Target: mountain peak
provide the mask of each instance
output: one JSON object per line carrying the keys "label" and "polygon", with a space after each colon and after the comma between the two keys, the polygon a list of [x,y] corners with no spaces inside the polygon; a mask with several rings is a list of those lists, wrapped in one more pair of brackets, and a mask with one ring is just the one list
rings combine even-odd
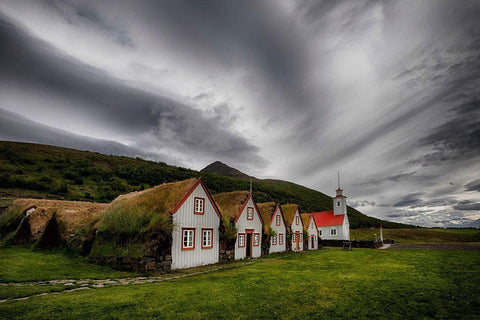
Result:
{"label": "mountain peak", "polygon": [[229,166],[225,164],[220,161],[216,161],[210,164],[200,171],[201,172],[211,173],[224,176],[236,178],[247,180],[253,179],[256,180],[256,178],[248,175],[242,172],[235,168]]}

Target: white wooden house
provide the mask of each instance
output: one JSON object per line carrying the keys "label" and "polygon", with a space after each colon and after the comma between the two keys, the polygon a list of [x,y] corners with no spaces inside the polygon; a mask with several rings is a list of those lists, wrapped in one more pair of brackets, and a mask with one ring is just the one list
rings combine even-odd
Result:
{"label": "white wooden house", "polygon": [[317,250],[318,248],[318,228],[315,222],[315,219],[309,214],[304,213],[302,214],[301,214],[304,224],[308,238],[306,241],[305,246],[308,250]]}
{"label": "white wooden house", "polygon": [[294,204],[288,204],[280,206],[284,215],[287,225],[290,230],[291,234],[291,247],[292,251],[303,251],[304,242],[303,235],[304,227],[302,219],[300,214],[298,205]]}
{"label": "white wooden house", "polygon": [[287,227],[283,213],[280,205],[273,202],[257,204],[264,222],[264,227],[265,233],[269,238],[269,253],[282,252],[286,251],[286,245]]}
{"label": "white wooden house", "polygon": [[349,222],[347,212],[346,196],[343,195],[343,190],[339,187],[336,191],[336,195],[333,199],[333,203],[334,211],[326,211],[309,213],[314,219],[318,229],[320,238],[324,240],[350,240],[350,235]]}
{"label": "white wooden house", "polygon": [[162,184],[149,189],[120,196],[112,202],[112,206],[123,208],[131,207],[137,210],[148,212],[162,220],[161,215],[167,216],[173,223],[170,248],[170,241],[165,242],[160,250],[171,254],[171,269],[180,269],[217,263],[219,259],[219,229],[221,214],[202,179],[190,179],[182,181]]}
{"label": "white wooden house", "polygon": [[261,257],[261,248],[263,229],[263,221],[258,208],[250,192],[246,191],[235,191],[233,192],[217,194],[214,198],[221,212],[224,216],[229,218],[231,223],[233,223],[236,229],[236,237],[234,249],[234,257],[236,260],[248,257],[253,258]]}

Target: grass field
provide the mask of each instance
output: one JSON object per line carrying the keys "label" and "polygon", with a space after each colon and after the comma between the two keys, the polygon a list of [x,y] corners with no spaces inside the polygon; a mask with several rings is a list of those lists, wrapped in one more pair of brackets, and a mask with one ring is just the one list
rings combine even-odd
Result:
{"label": "grass field", "polygon": [[[383,229],[384,239],[393,239],[398,243],[443,243],[480,242],[480,229],[456,229],[426,228],[408,228],[404,229]],[[375,240],[375,233],[379,238],[379,230],[376,228],[373,229],[369,228],[362,228],[358,229],[350,229],[350,238],[360,240]]]}
{"label": "grass field", "polygon": [[[480,272],[478,268],[480,257],[479,251],[426,251],[357,249],[349,252],[333,249],[277,255],[255,260],[253,264],[243,265],[199,275],[159,283],[111,287],[36,297],[25,300],[0,303],[0,318],[11,319],[83,319],[87,318],[106,319],[183,318],[187,319],[276,318],[326,318],[330,319],[351,318],[456,318],[480,318]],[[75,258],[66,257],[52,260],[45,267],[38,267],[36,274],[22,279],[44,278],[42,270],[48,268],[47,274],[63,268],[70,263],[76,264]],[[100,270],[93,266],[91,272],[88,265],[71,271],[77,276],[108,276],[112,278],[122,275],[113,271],[109,275],[107,269]],[[15,257],[17,248],[13,248],[5,254],[3,248],[0,253],[2,263],[0,270],[5,270],[6,262]],[[15,266],[16,271],[2,275],[2,281],[14,278],[24,268],[27,273],[31,265]],[[41,253],[34,252],[29,258],[37,267],[44,258]],[[25,249],[17,249],[26,256]],[[70,277],[64,269],[63,276]],[[51,256],[45,253],[45,260]]]}

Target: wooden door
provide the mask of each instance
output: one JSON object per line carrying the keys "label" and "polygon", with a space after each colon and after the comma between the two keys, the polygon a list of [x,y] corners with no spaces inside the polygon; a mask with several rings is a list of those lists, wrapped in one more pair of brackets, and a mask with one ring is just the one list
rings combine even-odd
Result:
{"label": "wooden door", "polygon": [[313,234],[311,237],[311,249],[314,249],[315,248],[314,244],[315,240],[315,236]]}
{"label": "wooden door", "polygon": [[246,236],[246,257],[252,257],[252,245],[253,235],[251,233],[247,233]]}

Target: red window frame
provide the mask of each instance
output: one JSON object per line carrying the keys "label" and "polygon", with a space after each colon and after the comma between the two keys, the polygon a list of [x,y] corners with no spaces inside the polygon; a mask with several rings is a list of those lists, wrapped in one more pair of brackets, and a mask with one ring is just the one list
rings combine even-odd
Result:
{"label": "red window frame", "polygon": [[[213,233],[213,228],[202,228],[202,249],[209,249],[213,248],[213,237],[214,231]],[[205,246],[204,243],[204,231],[210,231],[210,246]]]}
{"label": "red window frame", "polygon": [[[196,228],[191,228],[185,227],[187,228],[182,228],[182,239],[181,237],[182,250],[194,250],[195,248],[195,238]],[[185,231],[186,231],[189,230],[193,231],[193,235],[192,240],[193,247],[185,247],[184,244]]]}
{"label": "red window frame", "polygon": [[295,244],[296,240],[296,233],[292,233],[292,240]]}
{"label": "red window frame", "polygon": [[279,245],[283,245],[283,234],[281,233],[280,232],[278,241]]}
{"label": "red window frame", "polygon": [[[199,214],[203,215],[204,214],[205,206],[205,198],[197,197],[195,197],[194,200],[194,214]],[[197,200],[202,200],[202,211],[197,211],[197,206],[196,204]]]}
{"label": "red window frame", "polygon": [[[238,233],[238,247],[241,248],[245,247],[246,243],[245,244],[246,240],[246,234],[244,233]],[[240,244],[240,237],[243,237],[243,245]]]}
{"label": "red window frame", "polygon": [[[260,237],[260,233],[254,233],[253,236],[253,246],[259,246],[261,241]],[[255,241],[256,237],[258,241],[257,240],[257,244],[255,244]]]}
{"label": "red window frame", "polygon": [[300,219],[300,217],[298,216],[295,217],[296,223],[296,225],[299,225]]}
{"label": "red window frame", "polygon": [[273,235],[272,238],[272,245],[277,245],[277,235]]}
{"label": "red window frame", "polygon": [[[253,220],[254,214],[254,208],[252,207],[247,207],[247,220]],[[251,213],[251,218],[250,215],[250,211]]]}
{"label": "red window frame", "polygon": [[281,219],[280,215],[277,215],[276,218],[276,225],[279,226],[280,226],[280,217]]}
{"label": "red window frame", "polygon": [[298,236],[299,234],[299,242],[303,242],[303,233],[301,232],[299,232]]}

